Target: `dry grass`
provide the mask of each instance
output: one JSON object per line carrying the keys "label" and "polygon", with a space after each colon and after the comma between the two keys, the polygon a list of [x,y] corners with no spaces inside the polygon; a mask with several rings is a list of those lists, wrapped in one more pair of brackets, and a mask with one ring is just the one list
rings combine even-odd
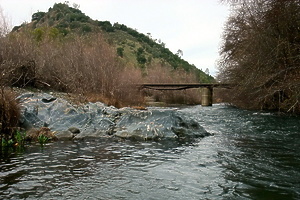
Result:
{"label": "dry grass", "polygon": [[44,136],[48,138],[50,140],[55,140],[56,138],[55,134],[47,127],[42,127],[39,129],[31,129],[27,132],[26,137],[26,139],[33,141],[37,141],[40,136]]}
{"label": "dry grass", "polygon": [[0,87],[0,133],[1,139],[3,138],[7,140],[12,138],[14,132],[19,123],[20,111],[19,105],[15,98],[15,94],[11,91],[9,90],[5,90],[4,87]]}

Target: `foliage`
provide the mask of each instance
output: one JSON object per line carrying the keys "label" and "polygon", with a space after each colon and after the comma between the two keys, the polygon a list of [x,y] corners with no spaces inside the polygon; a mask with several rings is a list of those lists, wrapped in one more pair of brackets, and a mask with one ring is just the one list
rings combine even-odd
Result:
{"label": "foliage", "polygon": [[92,32],[92,28],[88,25],[86,24],[82,26],[81,29],[82,33],[87,33]]}
{"label": "foliage", "polygon": [[14,145],[14,141],[11,139],[7,140],[4,138],[2,138],[1,145],[3,147],[12,147]]}
{"label": "foliage", "polygon": [[114,29],[112,25],[109,21],[97,21],[98,26],[100,26],[102,30],[106,31],[107,32],[114,32]]}
{"label": "foliage", "polygon": [[124,55],[124,48],[120,47],[118,48],[117,49],[117,55],[121,57],[125,56]]}
{"label": "foliage", "polygon": [[144,49],[142,48],[138,48],[137,53],[136,54],[138,63],[142,65],[146,63],[147,61],[147,60],[144,53]]}
{"label": "foliage", "polygon": [[49,140],[50,139],[46,136],[42,134],[43,135],[39,135],[38,138],[38,142],[42,145],[46,144]]}
{"label": "foliage", "polygon": [[235,89],[235,95],[230,97],[231,102],[244,108],[265,109],[292,112],[300,112],[300,89],[299,85],[300,71],[300,59],[299,55],[300,43],[300,2],[297,0],[289,0],[285,1],[279,0],[255,0],[253,1],[239,1],[239,3],[232,3],[233,7],[232,13],[226,25],[224,33],[223,45],[221,50],[220,69],[219,79],[223,81],[239,84]]}
{"label": "foliage", "polygon": [[26,138],[26,132],[16,131],[15,136],[15,140],[17,145],[24,146]]}
{"label": "foliage", "polygon": [[39,21],[40,20],[44,17],[46,13],[44,12],[36,12],[38,13],[34,13],[32,16],[32,21],[36,21],[34,20]]}
{"label": "foliage", "polygon": [[33,35],[35,39],[35,40],[39,42],[42,41],[44,34],[44,33],[43,29],[39,28],[37,28],[33,31]]}

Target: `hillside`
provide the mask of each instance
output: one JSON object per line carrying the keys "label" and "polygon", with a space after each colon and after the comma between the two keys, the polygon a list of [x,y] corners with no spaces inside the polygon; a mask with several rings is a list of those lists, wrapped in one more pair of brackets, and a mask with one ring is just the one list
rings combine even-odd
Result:
{"label": "hillside", "polygon": [[60,3],[56,4],[46,12],[37,12],[32,15],[32,21],[29,23],[14,27],[13,32],[19,31],[25,28],[31,28],[36,38],[40,40],[46,27],[51,29],[52,35],[59,35],[62,37],[67,37],[72,34],[87,35],[93,33],[103,34],[108,44],[114,48],[116,54],[124,64],[138,67],[143,70],[146,75],[147,73],[147,69],[153,65],[158,63],[164,66],[172,68],[174,70],[183,70],[195,74],[199,82],[213,82],[214,78],[208,75],[183,59],[178,54],[174,54],[167,48],[166,48],[164,43],[151,38],[150,35],[145,35],[123,24],[117,24],[119,23],[112,24],[108,21],[102,21],[94,20],[87,16],[78,9],[78,7],[71,7],[66,4]]}

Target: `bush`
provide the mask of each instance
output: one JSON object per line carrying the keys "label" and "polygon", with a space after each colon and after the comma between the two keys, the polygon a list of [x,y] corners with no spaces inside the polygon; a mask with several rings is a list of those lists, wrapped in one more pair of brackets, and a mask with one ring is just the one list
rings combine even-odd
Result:
{"label": "bush", "polygon": [[44,12],[36,12],[38,13],[34,13],[32,16],[32,21],[37,20],[38,21],[44,17],[46,13]]}
{"label": "bush", "polygon": [[15,98],[15,94],[13,92],[6,90],[2,87],[1,86],[0,93],[0,130],[1,142],[4,138],[7,141],[13,138],[13,134],[15,133],[15,130],[18,125],[20,116],[20,110],[19,105]]}
{"label": "bush", "polygon": [[82,24],[81,31],[84,33],[88,33],[92,32],[92,27],[86,24],[84,24],[83,26]]}
{"label": "bush", "polygon": [[125,56],[124,55],[124,48],[120,47],[118,48],[117,49],[117,55],[121,57]]}

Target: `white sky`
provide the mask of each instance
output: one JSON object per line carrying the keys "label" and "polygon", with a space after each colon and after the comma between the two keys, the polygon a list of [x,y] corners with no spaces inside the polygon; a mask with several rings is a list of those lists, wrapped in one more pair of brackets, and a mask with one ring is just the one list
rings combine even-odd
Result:
{"label": "white sky", "polygon": [[[216,65],[219,57],[218,52],[221,42],[221,37],[224,24],[227,19],[229,12],[229,7],[220,3],[219,0],[70,0],[70,5],[75,3],[80,5],[80,10],[88,16],[95,20],[104,21],[106,20],[112,23],[118,22],[145,34],[150,33],[154,39],[161,39],[172,52],[176,53],[179,48],[183,51],[183,59],[196,66],[204,71],[207,67],[212,75],[216,75],[217,70]],[[54,3],[65,2],[62,0],[0,0],[0,5],[13,26],[18,25],[24,22],[30,22],[32,14],[38,11],[47,12],[49,7],[53,7]]]}

